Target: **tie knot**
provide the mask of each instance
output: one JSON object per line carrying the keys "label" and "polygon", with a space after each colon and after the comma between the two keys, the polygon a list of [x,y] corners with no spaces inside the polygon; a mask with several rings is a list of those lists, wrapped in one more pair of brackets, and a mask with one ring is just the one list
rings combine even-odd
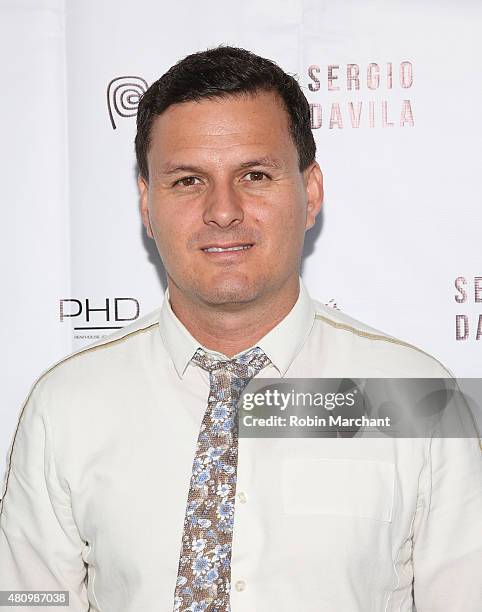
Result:
{"label": "tie knot", "polygon": [[235,358],[229,360],[221,359],[210,354],[200,347],[193,356],[191,361],[207,371],[212,372],[221,369],[239,378],[252,378],[262,369],[271,362],[260,347],[255,347]]}

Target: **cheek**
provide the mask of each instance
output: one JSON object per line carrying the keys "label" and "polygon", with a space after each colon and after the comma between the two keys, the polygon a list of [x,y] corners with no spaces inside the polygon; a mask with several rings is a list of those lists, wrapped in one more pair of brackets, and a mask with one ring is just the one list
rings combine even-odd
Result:
{"label": "cheek", "polygon": [[166,243],[175,242],[177,236],[179,236],[184,233],[183,226],[185,223],[184,217],[173,207],[166,202],[163,202],[162,205],[158,204],[153,205],[150,216],[152,225],[152,219],[154,219],[155,232],[162,241]]}
{"label": "cheek", "polygon": [[304,226],[304,220],[302,203],[298,200],[295,200],[294,194],[292,198],[286,197],[281,197],[257,210],[253,210],[253,218],[257,226],[266,234],[267,239],[270,234],[278,236],[278,235],[287,236],[290,234],[299,233],[299,229]]}
{"label": "cheek", "polygon": [[164,261],[173,258],[174,253],[180,251],[179,247],[182,243],[182,238],[184,230],[178,216],[169,211],[168,207],[162,208],[158,207],[154,209],[154,214],[151,212],[150,218],[155,240],[159,253]]}

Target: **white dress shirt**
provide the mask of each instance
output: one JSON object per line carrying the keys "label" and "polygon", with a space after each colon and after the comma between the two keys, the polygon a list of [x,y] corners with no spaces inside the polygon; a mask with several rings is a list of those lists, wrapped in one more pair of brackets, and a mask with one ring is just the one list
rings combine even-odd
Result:
{"label": "white dress shirt", "polygon": [[[196,444],[209,392],[209,373],[189,362],[199,344],[172,312],[167,289],[161,307],[108,337],[69,356],[43,373],[34,385],[23,408],[10,452],[0,518],[0,590],[69,590],[71,612],[172,612],[186,502]],[[412,612],[412,590],[418,612],[481,612],[480,585],[482,500],[480,451],[477,439],[398,439],[385,437],[368,439],[286,438],[240,438],[231,574],[231,612]],[[301,279],[299,298],[289,314],[254,346],[260,346],[272,362],[257,377],[446,377],[450,375],[438,361],[416,348],[376,330],[312,299]]]}

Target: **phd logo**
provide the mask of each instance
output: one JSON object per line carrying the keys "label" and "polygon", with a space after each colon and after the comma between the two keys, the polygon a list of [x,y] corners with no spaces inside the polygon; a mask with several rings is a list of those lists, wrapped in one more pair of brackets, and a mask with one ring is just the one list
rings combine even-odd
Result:
{"label": "phd logo", "polygon": [[124,118],[136,115],[139,102],[141,96],[148,88],[147,82],[141,77],[135,76],[121,76],[115,78],[110,81],[107,87],[107,102],[109,115],[113,130],[117,127],[115,121],[116,116]]}
{"label": "phd logo", "polygon": [[76,335],[75,338],[83,338],[100,337],[98,332],[105,331],[111,331],[122,328],[126,324],[137,319],[140,314],[140,306],[139,302],[136,298],[128,297],[117,297],[113,298],[105,298],[105,302],[100,306],[99,302],[93,303],[92,299],[87,298],[83,299],[69,298],[64,298],[59,301],[59,316],[61,324],[70,319],[74,324],[73,330],[76,332],[96,332],[95,336],[82,336]]}

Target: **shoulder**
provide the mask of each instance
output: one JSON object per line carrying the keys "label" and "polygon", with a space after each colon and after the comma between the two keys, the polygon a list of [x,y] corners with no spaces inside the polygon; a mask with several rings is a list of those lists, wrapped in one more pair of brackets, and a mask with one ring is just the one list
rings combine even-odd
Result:
{"label": "shoulder", "polygon": [[338,345],[343,345],[348,352],[355,358],[371,363],[381,373],[394,376],[431,377],[444,377],[455,378],[447,366],[420,347],[367,324],[341,311],[325,305],[314,298],[315,310],[315,324],[323,329],[324,335],[332,340]]}
{"label": "shoulder", "polygon": [[113,373],[122,374],[122,367],[126,368],[133,364],[138,362],[138,357],[146,352],[146,348],[158,331],[160,308],[157,308],[121,329],[79,350],[72,352],[50,366],[41,373],[32,386],[30,393],[56,389],[64,387],[71,393],[79,389],[82,385],[94,381],[99,381]]}
{"label": "shoulder", "polygon": [[102,389],[115,384],[115,379],[120,380],[139,363],[139,356],[144,355],[147,360],[150,356],[149,342],[153,342],[158,328],[160,307],[108,336],[64,357],[43,371],[33,383],[19,411],[16,428],[9,448],[4,492],[6,491],[13,450],[23,430],[23,439],[30,442],[51,427],[47,425],[53,413],[64,412],[70,416],[77,411],[68,409],[70,406],[81,408],[77,412],[81,417],[86,406],[85,402],[97,394],[102,395]]}

